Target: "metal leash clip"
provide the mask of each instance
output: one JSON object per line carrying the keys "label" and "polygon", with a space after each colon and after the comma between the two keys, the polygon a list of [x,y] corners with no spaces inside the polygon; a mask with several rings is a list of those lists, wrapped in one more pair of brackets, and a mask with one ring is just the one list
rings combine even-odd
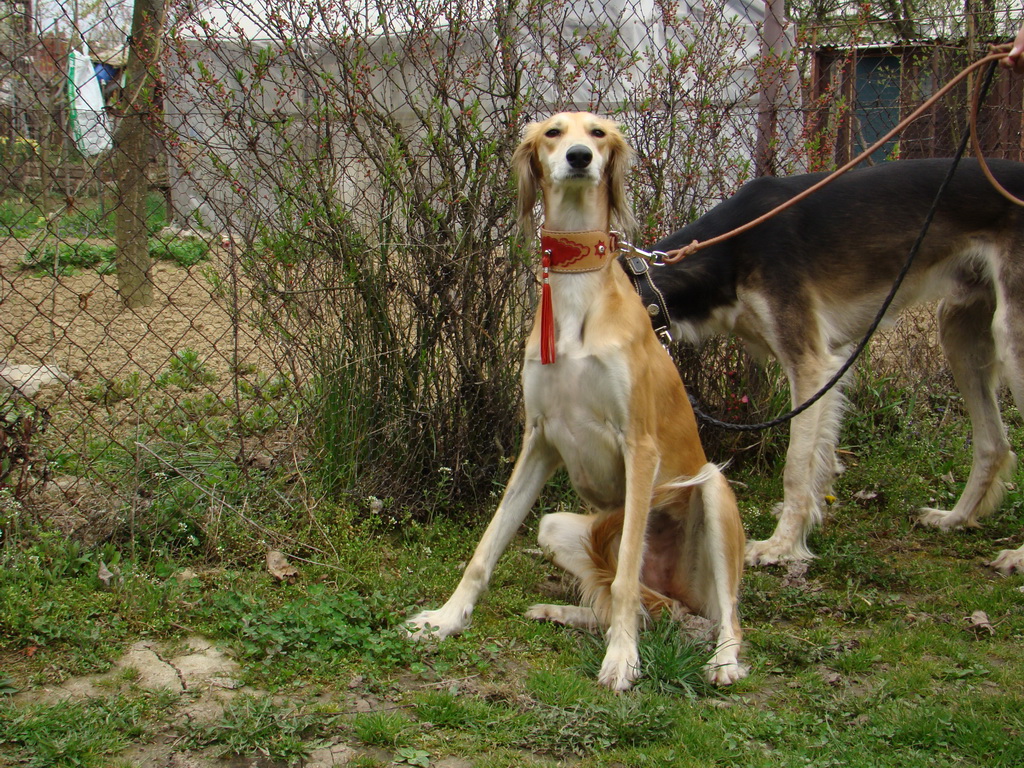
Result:
{"label": "metal leash clip", "polygon": [[662,251],[646,251],[636,246],[624,238],[621,233],[613,232],[617,239],[620,252],[627,254],[627,258],[639,257],[645,261],[656,266],[663,266],[665,263],[666,252]]}

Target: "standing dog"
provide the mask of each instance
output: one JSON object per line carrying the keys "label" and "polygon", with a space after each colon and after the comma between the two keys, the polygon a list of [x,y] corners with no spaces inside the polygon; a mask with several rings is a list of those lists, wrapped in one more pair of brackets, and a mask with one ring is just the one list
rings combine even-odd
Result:
{"label": "standing dog", "polygon": [[577,492],[597,514],[550,513],[541,520],[538,540],[557,564],[581,580],[585,606],[535,605],[527,612],[529,618],[607,628],[607,649],[598,680],[614,690],[628,689],[640,672],[637,638],[643,611],[670,606],[700,613],[718,624],[717,647],[705,673],[712,682],[729,684],[746,674],[737,660],[741,636],[737,613],[737,591],[742,568],[744,537],[734,496],[719,468],[706,461],[683,385],[624,272],[616,264],[610,225],[630,223],[623,182],[631,153],[615,124],[587,113],[563,113],[529,126],[513,160],[519,183],[520,223],[530,232],[538,188],[542,192],[545,223],[542,240],[545,275],[542,303],[526,346],[523,370],[525,429],[521,451],[503,497],[455,592],[441,609],[422,612],[411,620],[416,636],[431,633],[441,638],[464,630],[498,560],[553,472],[564,466]]}
{"label": "standing dog", "polygon": [[[752,230],[668,266],[652,268],[650,275],[663,296],[677,337],[693,341],[714,333],[736,332],[755,354],[773,353],[788,377],[794,406],[811,397],[837,371],[868,328],[903,265],[950,163],[947,159],[892,162],[847,173],[823,189]],[[940,339],[965,402],[973,427],[973,466],[966,487],[953,510],[923,509],[922,522],[944,529],[974,525],[1001,503],[1005,480],[1016,464],[1002,423],[995,393],[1001,372],[1019,408],[1024,409],[1024,211],[995,193],[974,161],[963,161],[942,199],[922,247],[887,316],[891,318],[910,305],[941,298],[938,313]],[[769,540],[748,542],[747,563],[758,564],[810,558],[805,535],[822,517],[820,503],[834,476],[836,446],[843,402],[839,386],[793,420],[784,473],[784,499],[777,527]],[[753,219],[819,181],[823,173],[754,180],[704,216],[653,246],[665,252],[719,235]],[[992,161],[994,175],[1016,196],[1024,195],[1024,164]],[[991,565],[1005,573],[1024,569],[1024,549],[1002,551]]]}

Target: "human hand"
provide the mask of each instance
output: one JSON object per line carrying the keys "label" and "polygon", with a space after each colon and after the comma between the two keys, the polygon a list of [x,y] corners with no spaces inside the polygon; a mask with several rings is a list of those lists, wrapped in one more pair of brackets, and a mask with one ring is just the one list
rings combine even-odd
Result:
{"label": "human hand", "polygon": [[1017,74],[1024,74],[1024,25],[1022,25],[1015,39],[1012,47],[1008,54],[1000,61],[1000,65],[1007,69],[1011,70]]}

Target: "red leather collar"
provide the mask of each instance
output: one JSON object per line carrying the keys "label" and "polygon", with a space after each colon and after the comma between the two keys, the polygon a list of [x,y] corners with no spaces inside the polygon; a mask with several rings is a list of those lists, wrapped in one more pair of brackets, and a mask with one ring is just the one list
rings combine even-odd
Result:
{"label": "red leather collar", "polygon": [[618,252],[617,238],[615,234],[603,231],[557,232],[541,229],[542,262],[542,291],[540,311],[540,353],[542,365],[553,364],[556,359],[556,339],[551,291],[548,276],[550,272],[578,273],[596,271],[602,269],[615,258]]}
{"label": "red leather collar", "polygon": [[616,234],[603,231],[563,232],[541,229],[541,242],[542,256],[546,258],[552,272],[585,272],[598,270],[614,259],[618,251]]}

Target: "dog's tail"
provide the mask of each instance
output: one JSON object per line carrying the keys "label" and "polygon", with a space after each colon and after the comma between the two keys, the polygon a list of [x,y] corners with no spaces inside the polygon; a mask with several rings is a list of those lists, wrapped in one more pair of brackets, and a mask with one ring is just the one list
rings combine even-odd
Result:
{"label": "dog's tail", "polygon": [[[611,606],[611,586],[617,570],[617,557],[624,517],[624,509],[618,509],[606,515],[592,526],[586,548],[593,566],[581,585],[583,603],[591,605],[602,624],[608,625]],[[693,489],[720,475],[721,471],[717,465],[710,463],[704,466],[698,474],[688,478],[679,478],[659,486],[653,495],[651,516],[648,523],[648,532],[664,527],[674,528],[679,524],[657,508],[670,503],[687,504]],[[642,573],[640,595],[643,608],[653,618],[657,618],[665,611],[677,616],[691,612],[690,606],[698,605],[691,594],[682,592],[683,584],[674,583],[671,596],[646,584]]]}
{"label": "dog's tail", "polygon": [[683,497],[688,497],[692,488],[702,485],[712,479],[720,476],[728,465],[728,462],[720,465],[709,462],[703,466],[697,474],[690,477],[680,477],[667,482],[655,488],[652,500],[652,506],[661,506],[672,502]]}

